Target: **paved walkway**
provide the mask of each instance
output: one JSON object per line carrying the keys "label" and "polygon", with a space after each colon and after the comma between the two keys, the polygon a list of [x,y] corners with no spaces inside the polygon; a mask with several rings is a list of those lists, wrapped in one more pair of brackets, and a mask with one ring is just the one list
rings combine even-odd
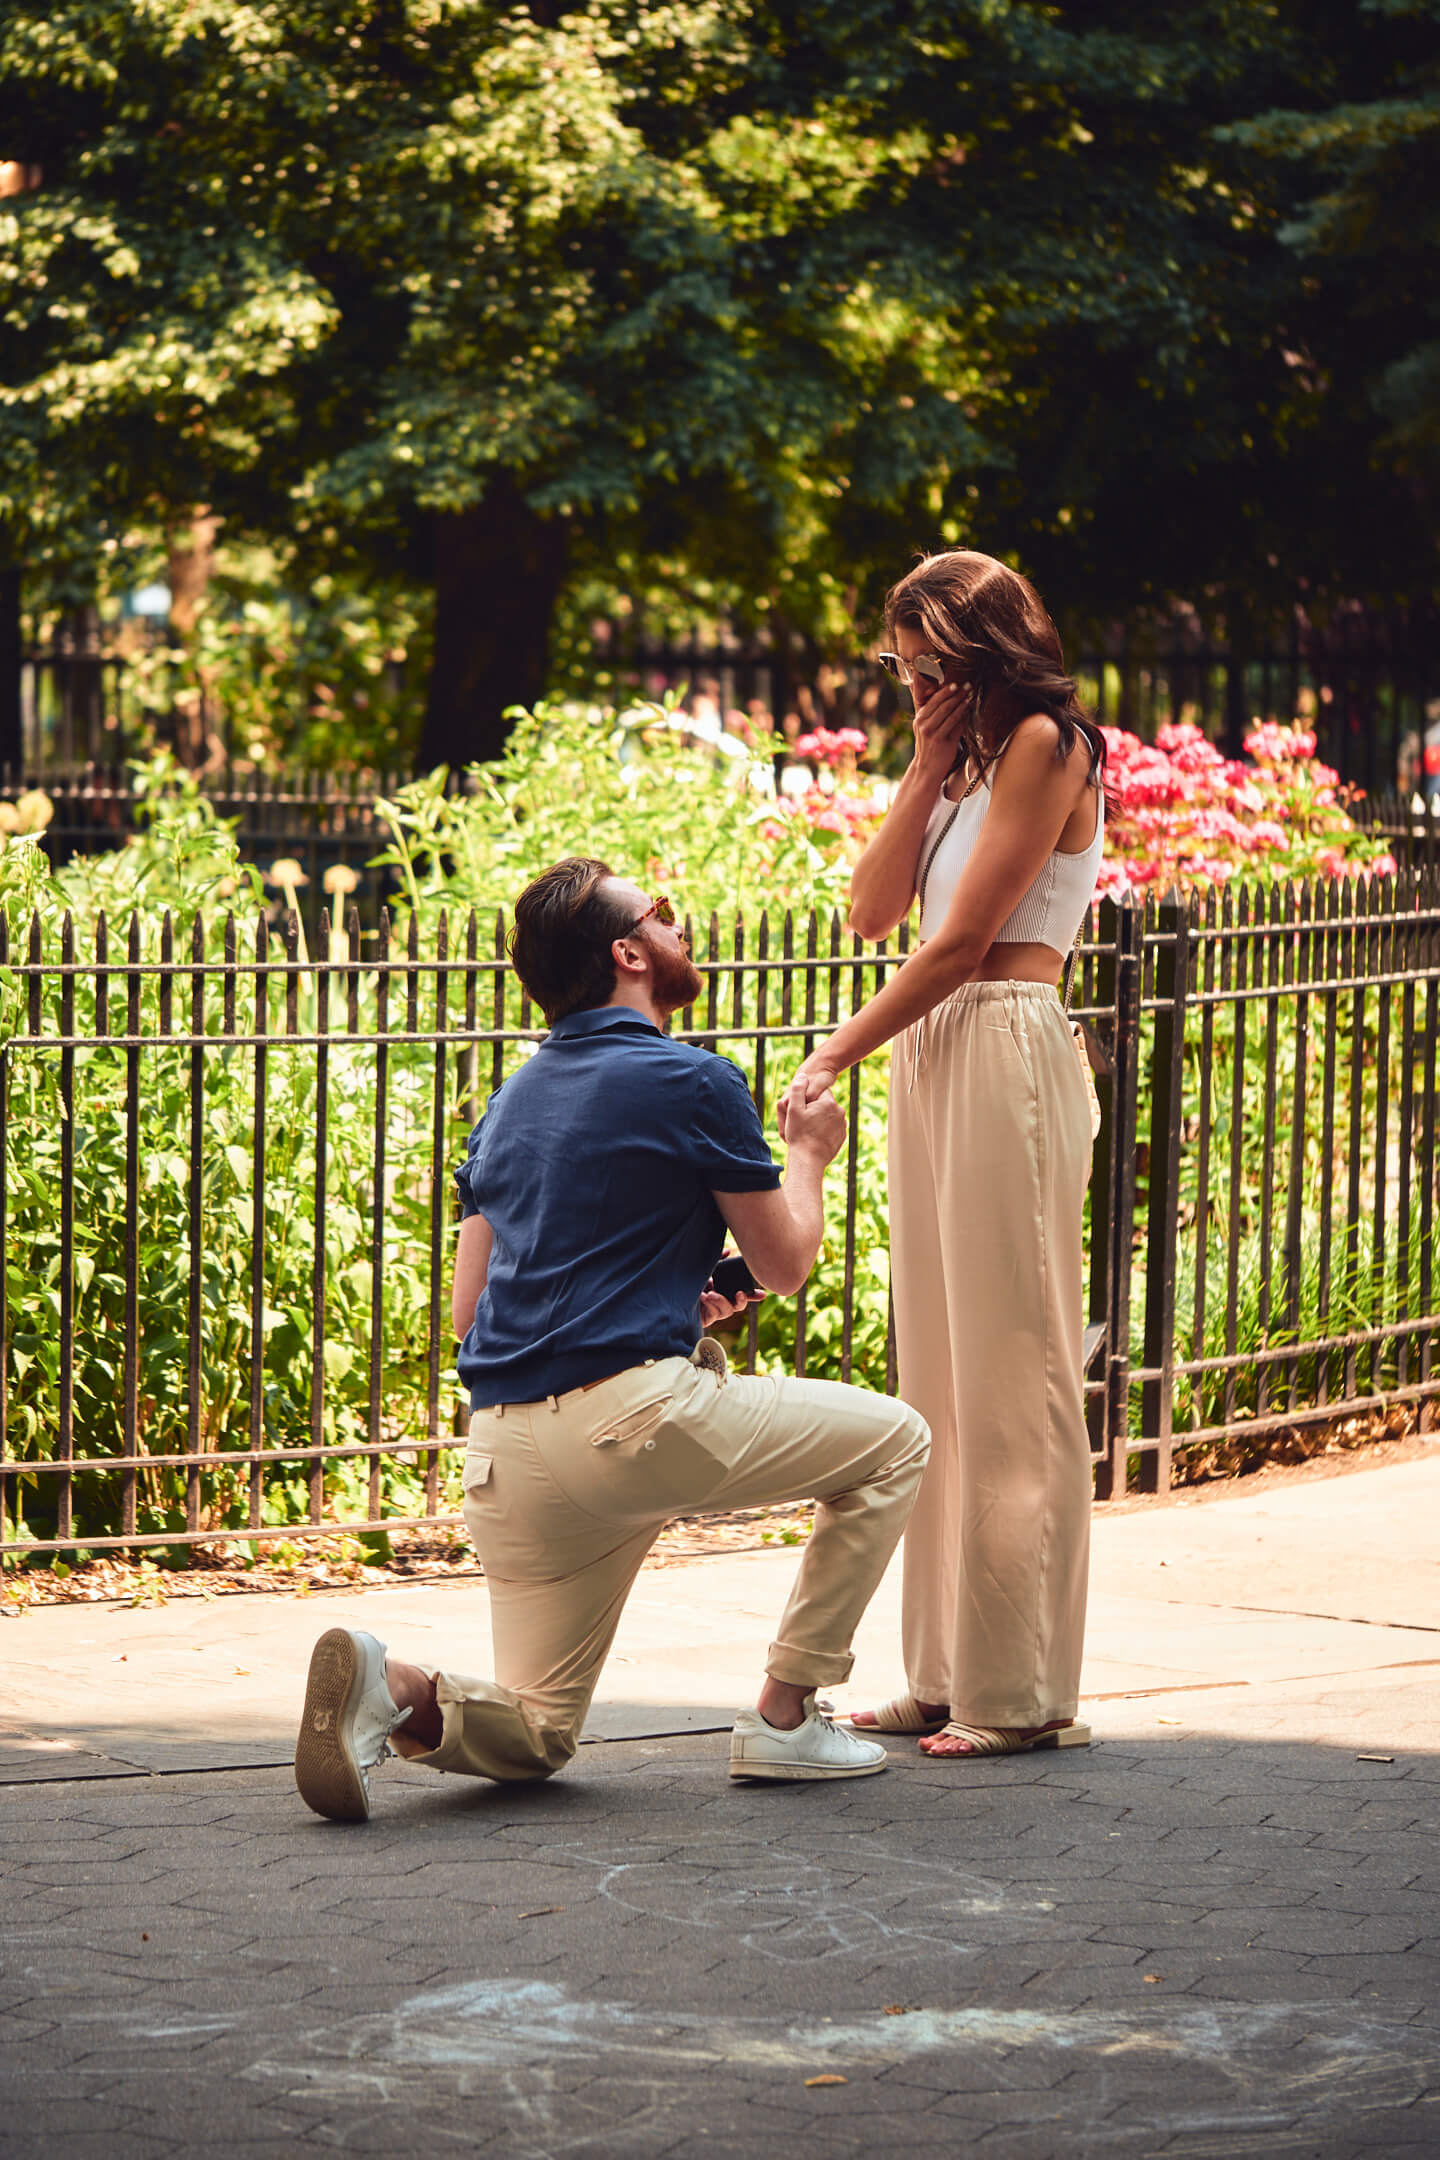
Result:
{"label": "paved walkway", "polygon": [[[785,1549],[666,1565],[642,1576],[581,1756],[562,1780],[510,1791],[386,1765],[371,1826],[340,1830],[304,1813],[286,1768],[309,1642],[337,1616],[373,1627],[404,1654],[486,1668],[485,1596],[480,1582],[352,1595],[40,1610],[0,1625],[0,2151],[130,2155],[459,2146],[502,2155],[764,2160],[804,2134],[812,2153],[948,2152],[975,2141],[995,2155],[1366,2155],[1440,2150],[1440,1565],[1440,1446],[1432,1459],[1097,1519],[1087,1695],[1097,1746],[984,1766],[939,1766],[897,1742],[886,1777],[828,1788],[730,1788],[723,1727],[747,1698],[798,1555]],[[857,1701],[897,1681],[893,1576],[867,1618],[855,1678]]]}

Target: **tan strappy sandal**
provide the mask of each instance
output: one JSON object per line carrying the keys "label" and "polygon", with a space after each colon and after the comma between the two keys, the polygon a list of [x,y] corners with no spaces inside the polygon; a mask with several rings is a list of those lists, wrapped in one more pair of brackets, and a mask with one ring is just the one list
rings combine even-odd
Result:
{"label": "tan strappy sandal", "polygon": [[844,1720],[857,1733],[899,1734],[924,1736],[936,1734],[946,1728],[944,1716],[927,1717],[914,1696],[907,1692],[880,1706],[868,1714],[872,1721],[862,1725],[854,1724],[854,1713],[847,1714]]}
{"label": "tan strappy sandal", "polygon": [[1053,1726],[1029,1736],[1019,1729],[973,1727],[955,1719],[933,1727],[934,1734],[956,1738],[969,1743],[966,1750],[953,1756],[939,1755],[926,1751],[927,1759],[942,1761],[947,1759],[968,1760],[1046,1749],[1090,1745],[1092,1737],[1090,1726],[1079,1721]]}

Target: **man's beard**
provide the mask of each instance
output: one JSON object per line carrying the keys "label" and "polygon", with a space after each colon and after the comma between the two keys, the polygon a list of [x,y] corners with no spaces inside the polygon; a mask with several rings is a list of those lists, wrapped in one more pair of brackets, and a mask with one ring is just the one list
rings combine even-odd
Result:
{"label": "man's beard", "polygon": [[694,1002],[703,991],[703,978],[682,946],[661,946],[657,941],[649,945],[652,967],[652,998],[656,1008],[668,1016]]}

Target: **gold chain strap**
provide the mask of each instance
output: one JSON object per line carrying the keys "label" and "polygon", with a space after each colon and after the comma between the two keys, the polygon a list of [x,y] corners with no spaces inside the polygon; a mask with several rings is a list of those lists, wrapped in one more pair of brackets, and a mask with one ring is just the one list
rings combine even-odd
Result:
{"label": "gold chain strap", "polygon": [[930,872],[939,850],[958,816],[959,809],[980,784],[984,776],[983,771],[978,773],[967,784],[960,798],[954,803],[921,868],[917,882],[917,901],[923,917],[926,889]]}

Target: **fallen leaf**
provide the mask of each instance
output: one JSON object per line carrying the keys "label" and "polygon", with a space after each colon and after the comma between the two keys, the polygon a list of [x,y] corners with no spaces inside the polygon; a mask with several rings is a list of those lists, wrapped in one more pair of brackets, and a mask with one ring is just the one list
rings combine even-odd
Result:
{"label": "fallen leaf", "polygon": [[1143,1976],[1146,1984],[1154,1984],[1160,1982],[1164,1977],[1156,1973],[1148,1973]]}
{"label": "fallen leaf", "polygon": [[562,1905],[552,1905],[520,1913],[518,1917],[522,1920],[563,1912],[566,1908]]}
{"label": "fallen leaf", "polygon": [[148,1933],[142,1932],[142,1942],[148,1942],[150,1939]]}
{"label": "fallen leaf", "polygon": [[804,2083],[807,2088],[812,2087],[840,2086],[848,2084],[848,2079],[842,2075],[831,2073],[824,2073],[804,2079]]}
{"label": "fallen leaf", "polygon": [[235,1676],[251,1676],[250,1669],[236,1666],[234,1669]]}

